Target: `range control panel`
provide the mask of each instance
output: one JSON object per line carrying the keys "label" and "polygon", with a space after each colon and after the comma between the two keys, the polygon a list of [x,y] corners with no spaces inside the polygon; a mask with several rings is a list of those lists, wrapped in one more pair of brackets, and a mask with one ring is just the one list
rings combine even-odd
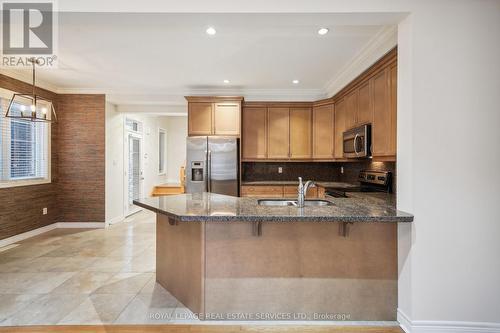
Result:
{"label": "range control panel", "polygon": [[391,174],[390,172],[386,171],[364,170],[359,172],[358,180],[363,183],[367,183],[387,186],[390,180]]}

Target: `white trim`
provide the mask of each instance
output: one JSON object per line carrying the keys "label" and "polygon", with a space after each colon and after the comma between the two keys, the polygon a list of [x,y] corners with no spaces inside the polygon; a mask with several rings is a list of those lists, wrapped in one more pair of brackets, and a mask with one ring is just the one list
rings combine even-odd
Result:
{"label": "white trim", "polygon": [[0,248],[16,243],[21,241],[41,234],[52,230],[57,228],[57,223],[53,223],[46,226],[45,226],[32,230],[13,236],[0,240]]}
{"label": "white trim", "polygon": [[[11,78],[16,79],[25,83],[32,84],[33,77],[32,76],[32,68],[26,69],[22,69],[16,68],[18,69],[3,67],[1,69],[1,74],[5,75]],[[54,93],[57,93],[58,87],[42,79],[41,81],[37,75],[36,82],[36,86]]]}
{"label": "white trim", "polygon": [[106,222],[57,222],[57,228],[66,229],[76,228],[80,228],[87,229],[85,228],[98,229],[102,229],[106,228]]}
{"label": "white trim", "polygon": [[500,323],[488,322],[479,322],[457,321],[432,321],[420,320],[412,321],[401,309],[397,309],[397,318],[402,329],[407,333],[500,333]]}
{"label": "white trim", "polygon": [[39,179],[35,178],[35,179],[12,180],[11,180],[4,182],[0,182],[0,188],[7,188],[25,186],[37,185],[44,184],[48,184],[52,183],[51,179],[49,178],[43,178]]}
{"label": "white trim", "polygon": [[11,237],[0,240],[0,248],[22,241],[55,229],[60,229],[77,228],[88,229],[86,228],[96,229],[105,228],[106,224],[105,222],[57,222],[51,224],[16,235]]}
{"label": "white trim", "polygon": [[381,29],[349,63],[325,85],[324,89],[328,96],[333,96],[373,64],[392,48],[397,45],[397,26],[388,26]]}
{"label": "white trim", "polygon": [[401,328],[407,333],[411,333],[411,322],[407,315],[399,308],[397,310],[397,320],[399,323]]}
{"label": "white trim", "polygon": [[113,225],[124,221],[125,219],[125,215],[119,215],[121,216],[117,216],[106,221],[106,226]]}

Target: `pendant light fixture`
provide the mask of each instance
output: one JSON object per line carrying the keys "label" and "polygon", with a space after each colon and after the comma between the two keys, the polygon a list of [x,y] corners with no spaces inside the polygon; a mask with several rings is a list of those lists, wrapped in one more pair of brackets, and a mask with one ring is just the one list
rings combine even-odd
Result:
{"label": "pendant light fixture", "polygon": [[5,117],[36,122],[57,122],[57,116],[52,102],[49,100],[35,93],[36,89],[35,82],[35,66],[41,63],[34,57],[27,60],[32,64],[32,76],[33,80],[32,87],[32,94],[27,94],[15,93],[11,99]]}

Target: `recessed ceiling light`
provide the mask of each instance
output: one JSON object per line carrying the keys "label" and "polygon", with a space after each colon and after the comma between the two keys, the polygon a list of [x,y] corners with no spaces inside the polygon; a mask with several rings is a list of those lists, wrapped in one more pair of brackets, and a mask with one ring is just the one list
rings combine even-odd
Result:
{"label": "recessed ceiling light", "polygon": [[222,81],[226,84],[229,84],[230,82],[230,81],[226,79]]}
{"label": "recessed ceiling light", "polygon": [[299,80],[295,79],[291,82],[294,84],[299,84]]}
{"label": "recessed ceiling light", "polygon": [[321,28],[318,30],[318,34],[321,35],[326,35],[329,31],[329,29],[327,28]]}
{"label": "recessed ceiling light", "polygon": [[209,27],[208,29],[207,27],[206,33],[209,35],[215,35],[216,33],[216,32],[215,28],[211,27]]}

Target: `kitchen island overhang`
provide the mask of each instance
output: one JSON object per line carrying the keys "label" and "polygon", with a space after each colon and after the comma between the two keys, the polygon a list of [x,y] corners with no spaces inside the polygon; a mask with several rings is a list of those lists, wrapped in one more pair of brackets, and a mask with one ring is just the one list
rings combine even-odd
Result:
{"label": "kitchen island overhang", "polygon": [[[263,211],[254,198],[239,198],[207,193],[139,200],[134,203],[157,212],[157,281],[187,307],[202,319],[236,320],[243,317],[249,320],[269,320],[282,313],[284,320],[323,320],[328,317],[343,320],[396,320],[397,302],[397,222],[411,222],[413,216],[367,200],[362,214],[352,214],[351,210],[363,205],[363,200],[343,204],[335,199],[335,206],[329,206],[338,216],[325,216],[328,210],[290,207],[267,207]],[[346,222],[351,226],[348,236],[340,230]],[[367,216],[370,211],[375,216]],[[379,218],[383,223],[376,223]]]}

